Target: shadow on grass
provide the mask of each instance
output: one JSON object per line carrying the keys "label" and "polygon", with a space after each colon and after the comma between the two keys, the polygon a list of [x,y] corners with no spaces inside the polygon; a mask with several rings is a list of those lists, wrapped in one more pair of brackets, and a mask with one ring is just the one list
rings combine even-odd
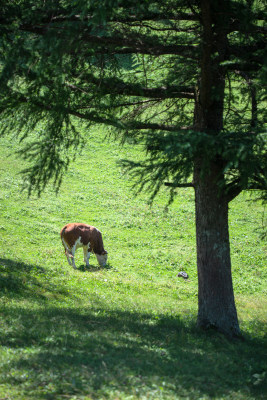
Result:
{"label": "shadow on grass", "polygon": [[[194,327],[192,320],[176,316],[161,315],[117,309],[110,309],[107,303],[94,306],[93,302],[86,307],[63,307],[47,304],[34,310],[5,305],[1,313],[2,320],[7,329],[3,329],[0,339],[1,344],[6,351],[6,356],[2,357],[1,381],[9,386],[16,387],[21,394],[21,398],[30,399],[62,399],[66,398],[111,399],[135,398],[160,399],[177,399],[185,397],[190,399],[209,398],[230,398],[241,399],[264,398],[264,369],[266,365],[263,340],[248,338],[245,342],[229,342],[221,335],[210,333],[203,333]],[[24,290],[19,285],[18,290]],[[12,263],[8,266],[14,267]]]}
{"label": "shadow on grass", "polygon": [[77,269],[82,272],[97,272],[103,270],[111,270],[112,268],[113,267],[109,264],[106,265],[106,266],[92,265],[87,266],[83,264],[81,264]]}
{"label": "shadow on grass", "polygon": [[27,264],[22,262],[0,258],[0,289],[2,294],[14,299],[22,298],[41,299],[46,300],[46,295],[48,292],[52,296],[68,295],[67,291],[57,286],[49,279],[46,284],[39,278],[42,274],[44,276],[48,273],[45,269],[39,266]]}

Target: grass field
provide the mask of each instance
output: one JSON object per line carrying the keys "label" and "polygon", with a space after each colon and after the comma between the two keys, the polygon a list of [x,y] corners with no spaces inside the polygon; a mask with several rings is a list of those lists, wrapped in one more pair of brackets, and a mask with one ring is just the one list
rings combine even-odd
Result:
{"label": "grass field", "polygon": [[[166,210],[168,191],[163,189],[151,208],[147,205],[147,195],[133,196],[130,179],[122,173],[116,162],[123,158],[139,158],[140,150],[127,145],[122,148],[116,143],[105,139],[101,129],[92,132],[83,152],[71,166],[57,196],[49,187],[41,198],[27,198],[27,193],[21,193],[21,179],[19,172],[23,167],[22,161],[16,157],[17,142],[3,137],[0,142],[0,307],[0,399],[10,400],[43,399],[227,399],[265,399],[267,362],[266,345],[266,243],[262,236],[264,229],[264,207],[247,193],[240,195],[230,206],[230,228],[234,286],[239,320],[245,341],[228,342],[223,335],[198,330],[196,326],[197,304],[197,281],[194,222],[194,195],[191,189],[180,190],[173,204]],[[101,230],[109,258],[107,268],[98,268],[95,256],[91,256],[89,269],[84,268],[82,250],[77,251],[76,264],[79,268],[75,271],[68,265],[59,236],[60,229],[65,223],[77,221],[92,224]],[[185,281],[176,276],[181,269],[189,274],[189,280]]]}

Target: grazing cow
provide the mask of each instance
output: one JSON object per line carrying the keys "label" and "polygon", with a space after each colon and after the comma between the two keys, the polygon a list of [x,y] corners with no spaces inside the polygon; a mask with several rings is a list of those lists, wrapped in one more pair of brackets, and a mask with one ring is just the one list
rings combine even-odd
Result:
{"label": "grazing cow", "polygon": [[70,265],[72,265],[75,270],[76,268],[74,258],[75,252],[77,248],[82,247],[84,252],[84,260],[87,267],[89,264],[90,252],[93,251],[97,258],[98,262],[100,266],[105,266],[107,262],[107,252],[104,248],[103,243],[101,232],[96,228],[92,226],[86,224],[80,223],[71,223],[66,225],[61,229],[60,234],[63,245],[65,249],[65,253],[68,261]]}

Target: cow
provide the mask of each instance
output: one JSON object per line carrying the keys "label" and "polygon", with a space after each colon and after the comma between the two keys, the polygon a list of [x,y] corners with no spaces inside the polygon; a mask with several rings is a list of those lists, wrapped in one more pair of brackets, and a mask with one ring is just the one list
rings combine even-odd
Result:
{"label": "cow", "polygon": [[107,252],[104,248],[103,243],[101,232],[93,226],[81,223],[69,223],[62,228],[60,232],[62,243],[65,249],[65,254],[67,258],[69,264],[73,266],[74,269],[77,269],[75,263],[74,257],[76,249],[83,246],[84,257],[84,261],[88,267],[89,263],[90,254],[93,250],[97,258],[98,262],[100,266],[105,266],[107,262]]}

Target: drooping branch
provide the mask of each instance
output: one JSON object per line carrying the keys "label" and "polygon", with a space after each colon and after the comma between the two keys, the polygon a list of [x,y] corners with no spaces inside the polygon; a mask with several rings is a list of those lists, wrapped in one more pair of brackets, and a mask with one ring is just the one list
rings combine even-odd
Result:
{"label": "drooping branch", "polygon": [[[79,34],[78,39],[86,43],[90,43],[95,53],[102,54],[110,53],[115,54],[131,54],[136,53],[152,55],[156,56],[169,54],[173,55],[177,55],[195,60],[197,59],[197,53],[198,51],[197,46],[176,44],[163,44],[159,39],[158,42],[155,38],[148,40],[142,35],[135,34],[134,38],[114,36],[106,36],[92,35],[84,31]],[[49,24],[45,25],[35,25],[25,24],[20,26],[20,30],[40,35],[44,35],[51,31],[60,38],[64,39],[64,27],[53,26]]]}
{"label": "drooping branch", "polygon": [[[173,125],[167,125],[159,123],[153,123],[137,121],[126,122],[115,118],[107,117],[106,118],[95,114],[94,112],[88,113],[81,113],[70,109],[66,109],[66,112],[69,114],[84,120],[91,121],[97,123],[113,126],[113,127],[127,131],[132,131],[130,130],[139,131],[141,130],[158,131],[174,132],[181,131],[187,131],[191,129],[191,127],[186,127],[184,126],[180,127]],[[49,108],[46,109],[49,110]]]}
{"label": "drooping branch", "polygon": [[125,26],[125,25],[130,28],[137,27],[142,28],[146,28],[150,31],[161,32],[166,32],[187,33],[195,33],[198,27],[197,25],[194,27],[181,27],[175,26],[175,21],[170,27],[168,26],[156,26],[152,24],[151,25],[151,21],[147,22],[148,21],[138,21],[134,22],[124,23],[123,26]]}
{"label": "drooping branch", "polygon": [[[185,132],[191,129],[192,127],[181,126],[173,125],[166,125],[162,123],[153,123],[138,121],[133,121],[127,122],[120,120],[108,115],[104,116],[93,111],[91,112],[85,112],[83,113],[69,107],[61,105],[60,110],[62,113],[70,115],[78,118],[95,123],[103,124],[115,127],[115,128],[130,131],[137,130],[160,131],[172,132],[183,131]],[[47,104],[39,100],[35,99],[31,99],[20,93],[10,89],[10,102],[13,96],[16,103],[27,104],[32,105],[44,111],[49,112],[59,111],[58,107],[52,105],[51,103]]]}
{"label": "drooping branch", "polygon": [[[146,11],[138,12],[137,9],[134,13],[130,13],[129,13],[128,9],[125,15],[117,13],[113,15],[107,16],[108,22],[117,23],[132,23],[137,22],[150,21],[157,22],[170,20],[171,21],[198,21],[198,17],[195,13],[181,12],[183,11],[177,12],[164,10],[163,12],[151,12],[153,11],[145,12]],[[77,23],[83,22],[87,23],[94,19],[93,15],[82,15],[78,14],[74,15],[63,15],[61,11],[57,15],[53,14],[53,15],[44,16],[43,18],[38,18],[41,24],[47,24],[65,22],[79,22]],[[6,23],[6,19],[0,16],[0,23]]]}
{"label": "drooping branch", "polygon": [[[127,10],[125,14],[121,13],[114,13],[114,15],[106,16],[109,23],[119,23],[123,24],[157,22],[173,21],[177,22],[182,21],[200,21],[200,15],[194,11],[190,13],[190,12],[163,10],[162,12],[144,11],[136,11],[132,13]],[[55,13],[46,15],[42,17],[38,16],[38,20],[40,24],[55,24],[72,22],[85,23],[88,28],[88,23],[94,20],[93,15],[82,15],[78,14],[74,15],[64,15],[62,10],[56,15]],[[237,14],[235,19],[234,17],[229,25],[229,33],[235,31],[246,32],[246,26],[240,22]],[[266,33],[266,27],[251,23],[250,28],[250,32]],[[254,21],[266,21],[266,16],[264,12],[256,12],[253,17]],[[6,24],[10,22],[3,13],[0,17],[0,24]],[[220,14],[221,18],[224,14]]]}
{"label": "drooping branch", "polygon": [[[89,83],[91,83],[97,87],[97,90],[104,94],[123,95],[142,97],[146,97],[152,99],[182,98],[194,99],[194,87],[178,86],[169,86],[154,88],[147,88],[137,84],[125,83],[123,80],[111,78],[98,78],[91,74],[85,74],[84,79]],[[86,88],[80,88],[73,84],[67,83],[67,86],[72,90],[86,91]],[[88,88],[88,94],[90,91]]]}
{"label": "drooping branch", "polygon": [[154,13],[152,12],[139,14],[137,13],[125,16],[115,16],[110,19],[114,22],[119,22],[123,23],[139,21],[158,21],[156,22],[169,20],[178,21],[198,21],[198,16],[193,13],[184,12],[180,11],[181,12],[175,12],[165,11],[161,13]]}

